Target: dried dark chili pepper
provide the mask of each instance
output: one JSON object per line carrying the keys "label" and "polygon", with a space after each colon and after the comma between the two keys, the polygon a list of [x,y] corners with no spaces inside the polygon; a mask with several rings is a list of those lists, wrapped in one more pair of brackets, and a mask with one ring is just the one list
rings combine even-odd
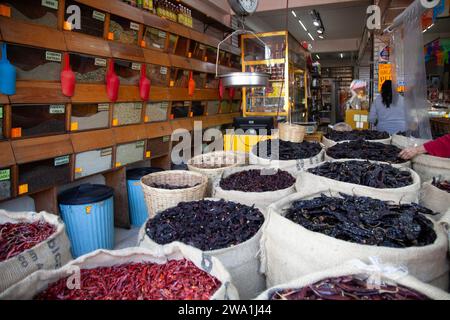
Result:
{"label": "dried dark chili pepper", "polygon": [[359,159],[377,161],[393,163],[397,164],[406,162],[398,156],[402,150],[393,145],[388,145],[376,142],[370,142],[362,140],[355,140],[357,141],[344,142],[337,144],[326,151],[327,155],[335,159]]}
{"label": "dried dark chili pepper", "polygon": [[[263,141],[254,146],[252,153],[256,154],[260,157],[265,158],[269,158],[273,160],[299,160],[304,159],[311,158],[317,155],[321,152],[322,148],[318,143],[309,142],[305,141],[301,143],[296,143],[287,141],[279,140],[270,140],[266,141]],[[274,142],[279,144],[279,149],[272,153],[272,145]]]}
{"label": "dried dark chili pepper", "polygon": [[34,299],[39,300],[206,300],[210,299],[221,285],[220,281],[198,268],[191,262],[187,260],[172,260],[164,264],[142,263],[133,263],[115,266],[81,270],[80,289],[68,289],[66,277],[52,284],[44,291],[37,295]]}
{"label": "dried dark chili pepper", "polygon": [[245,192],[266,192],[286,189],[294,185],[296,180],[290,173],[280,170],[265,173],[260,170],[249,170],[247,171],[237,172],[221,180],[220,187],[225,190],[233,190]]}
{"label": "dried dark chili pepper", "polygon": [[309,173],[344,182],[382,189],[397,188],[408,186],[413,184],[413,178],[410,171],[402,170],[398,169],[386,164],[376,164],[365,161],[345,161],[343,162],[327,162],[317,167],[308,170]]}
{"label": "dried dark chili pepper", "polygon": [[186,189],[195,187],[201,184],[189,185],[176,185],[162,184],[154,183],[150,185],[151,187],[159,189],[173,190]]}
{"label": "dried dark chili pepper", "polygon": [[264,217],[260,211],[256,208],[222,200],[218,201],[214,201],[202,200],[204,201],[186,202],[181,203],[174,207],[166,210],[157,214],[155,218],[148,220],[146,227],[146,233],[152,240],[162,245],[177,241],[190,245],[205,251],[227,248],[244,242],[253,237],[260,229],[264,221]]}
{"label": "dried dark chili pepper", "polygon": [[433,211],[416,204],[408,204],[398,205],[366,197],[358,197],[341,194],[341,197],[329,197],[324,195],[311,200],[295,201],[287,211],[286,218],[298,224],[311,231],[318,232],[342,240],[360,244],[386,247],[401,248],[425,246],[434,243],[437,237],[431,221],[423,214],[436,215]]}
{"label": "dried dark chili pepper", "polygon": [[31,223],[8,223],[0,225],[0,262],[7,260],[27,250],[32,248],[47,239],[56,232],[56,227],[43,221],[38,221]]}
{"label": "dried dark chili pepper", "polygon": [[366,140],[381,140],[390,138],[389,133],[385,132],[376,131],[370,130],[364,130],[342,131],[333,131],[324,136],[328,139],[336,142],[357,140],[361,139]]}
{"label": "dried dark chili pepper", "polygon": [[343,277],[333,278],[323,280],[299,289],[289,289],[277,291],[271,294],[270,300],[430,300],[428,297],[413,290],[400,285],[382,284],[378,288],[373,288],[369,286],[367,281],[355,276],[347,276]]}
{"label": "dried dark chili pepper", "polygon": [[433,178],[433,180],[432,184],[436,187],[440,189],[449,193],[450,193],[450,181],[446,180],[442,180],[435,178]]}

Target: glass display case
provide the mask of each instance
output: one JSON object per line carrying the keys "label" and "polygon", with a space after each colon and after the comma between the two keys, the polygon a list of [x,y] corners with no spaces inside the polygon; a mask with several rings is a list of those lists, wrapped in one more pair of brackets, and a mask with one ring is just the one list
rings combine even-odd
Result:
{"label": "glass display case", "polygon": [[67,12],[67,8],[73,5],[79,6],[81,15],[80,22],[80,29],[74,28],[72,31],[81,33],[97,37],[103,38],[104,32],[104,25],[106,17],[106,13],[101,11],[72,0],[65,0],[65,7],[66,9],[64,18],[66,22],[69,17],[73,14]]}
{"label": "glass display case", "polygon": [[81,54],[70,53],[70,62],[72,69],[75,74],[77,83],[104,83],[106,74],[107,63],[107,59],[98,57]]}
{"label": "glass display case", "polygon": [[192,40],[191,40],[189,48],[189,51],[188,56],[191,58],[199,60],[203,60],[203,59],[205,55],[206,46],[196,41]]}
{"label": "glass display case", "polygon": [[[266,45],[266,47],[253,35],[242,35],[242,70],[245,72],[261,72],[270,74],[269,87],[260,88],[243,89],[243,110],[244,116],[272,116],[289,117],[293,108],[300,109],[300,101],[306,101],[306,90],[301,88],[305,83],[305,77],[301,83],[295,83],[296,80],[300,81],[300,77],[294,77],[294,73],[303,72],[306,68],[306,59],[302,59],[304,63],[294,63],[289,52],[289,44],[300,48],[298,54],[302,54],[306,56],[307,52],[303,50],[298,42],[296,44],[289,40],[289,34],[285,31],[256,34]],[[303,93],[293,92],[298,90],[303,90]],[[298,56],[294,60],[299,61]]]}
{"label": "glass display case", "polygon": [[152,139],[147,140],[147,145],[146,154],[149,155],[149,159],[160,157],[166,155],[170,153],[170,136],[163,136],[165,137],[160,137]]}
{"label": "glass display case", "polygon": [[0,3],[5,4],[11,8],[11,18],[27,22],[46,26],[54,28],[57,28],[57,23],[58,19],[57,15],[59,2],[56,0],[49,1],[35,0],[4,0]]}
{"label": "glass display case", "polygon": [[218,114],[220,109],[220,101],[216,101],[218,100],[214,101],[208,101],[207,110],[207,115],[210,116]]}
{"label": "glass display case", "polygon": [[219,87],[219,79],[216,78],[215,74],[206,74],[205,89],[218,89]]}

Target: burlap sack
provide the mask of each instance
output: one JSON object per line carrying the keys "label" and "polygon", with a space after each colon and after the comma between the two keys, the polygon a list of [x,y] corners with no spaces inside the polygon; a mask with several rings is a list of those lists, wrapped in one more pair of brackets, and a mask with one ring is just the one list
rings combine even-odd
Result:
{"label": "burlap sack", "polygon": [[[448,246],[448,235],[444,225],[446,220],[434,222],[437,239],[433,244],[423,247],[393,248],[363,245],[339,240],[317,232],[313,232],[285,218],[285,209],[289,208],[294,201],[311,199],[320,196],[320,193],[311,193],[307,195],[294,194],[270,206],[261,242],[261,261],[262,270],[266,275],[268,287],[282,284],[327,268],[336,267],[352,259],[359,259],[365,262],[371,257],[377,257],[384,263],[403,265],[408,268],[410,274],[420,280],[443,289],[448,290],[448,275],[449,267],[447,258]],[[326,195],[337,196],[343,191],[338,188],[327,192]]]}
{"label": "burlap sack", "polygon": [[[295,184],[286,189],[269,192],[251,192],[233,191],[225,190],[220,187],[220,181],[225,178],[235,173],[250,170],[264,170],[268,173],[272,172],[272,170],[267,170],[267,167],[257,166],[249,166],[245,167],[233,168],[225,170],[221,176],[213,182],[213,198],[222,199],[232,201],[246,205],[253,206],[253,205],[265,213],[269,205],[291,194],[295,193]],[[283,169],[288,172],[295,178],[296,174],[291,170],[287,170]],[[266,179],[270,179],[270,175],[268,175]]]}
{"label": "burlap sack", "polygon": [[[408,168],[398,168],[402,170],[410,171],[413,177],[413,183],[412,185],[400,188],[388,189],[379,189],[343,182],[312,174],[306,171],[300,172],[297,177],[296,190],[301,194],[315,193],[334,189],[339,190],[344,193],[361,196],[367,196],[372,198],[404,203],[418,203],[419,199],[419,193],[421,186],[420,177],[412,170]],[[348,160],[336,160],[332,162],[358,161],[363,161],[365,160],[353,159]],[[321,164],[314,166],[315,167],[321,166]]]}
{"label": "burlap sack", "polygon": [[410,147],[419,146],[424,144],[429,141],[429,140],[406,137],[401,135],[393,135],[392,140],[392,145],[396,146],[401,149],[409,148]]}
{"label": "burlap sack", "polygon": [[412,166],[413,170],[417,172],[423,181],[428,181],[433,179],[433,177],[440,177],[448,179],[450,178],[450,159],[431,156],[429,155],[420,155],[412,159]]}
{"label": "burlap sack", "polygon": [[[256,235],[250,239],[238,245],[227,248],[203,252],[204,255],[217,258],[231,275],[232,282],[236,287],[240,297],[245,300],[254,298],[266,288],[264,275],[260,271],[260,261],[259,256],[263,225]],[[139,231],[138,242],[138,246],[156,251],[163,250],[168,246],[179,243],[175,242],[167,245],[162,245],[158,244],[148,237],[145,230],[146,224]]]}
{"label": "burlap sack", "polygon": [[434,217],[439,220],[450,208],[450,193],[447,192],[436,187],[432,184],[432,181],[428,181],[423,184],[420,193],[420,204],[435,212],[441,213],[439,215]]}
{"label": "burlap sack", "polygon": [[266,167],[284,169],[282,170],[300,171],[305,170],[319,163],[323,162],[325,151],[323,148],[318,155],[313,157],[305,159],[291,160],[275,160],[265,159],[260,157],[253,153],[254,147],[249,155],[250,163],[252,165],[257,165]]}
{"label": "burlap sack", "polygon": [[[394,167],[399,168],[411,168],[412,166],[412,165],[411,161],[408,161],[398,164],[389,163]],[[339,160],[348,161],[353,159],[335,159],[331,157],[326,153],[325,152],[324,160],[327,161],[332,161]],[[369,160],[367,161],[374,162],[378,162],[380,161],[375,161]],[[363,160],[365,159],[361,159],[359,160]]]}
{"label": "burlap sack", "polygon": [[9,223],[14,223],[27,222],[31,223],[42,220],[56,227],[56,232],[46,240],[32,248],[27,250],[20,254],[7,260],[0,262],[0,293],[9,287],[23,279],[34,272],[41,269],[48,270],[60,268],[72,259],[70,248],[70,243],[65,230],[65,225],[58,216],[44,212],[39,213],[31,212],[8,212],[0,209],[0,224]]}
{"label": "burlap sack", "polygon": [[444,291],[430,285],[424,283],[409,275],[405,275],[399,277],[395,274],[385,273],[380,269],[381,273],[375,273],[372,265],[367,265],[363,262],[359,260],[353,260],[355,261],[350,261],[340,266],[306,275],[298,279],[285,284],[276,286],[269,289],[261,294],[254,300],[269,300],[275,292],[292,289],[300,289],[323,280],[354,275],[357,276],[363,275],[368,277],[372,275],[379,276],[381,281],[391,283],[395,283],[413,290],[424,295],[433,300],[450,300],[450,295]]}
{"label": "burlap sack", "polygon": [[51,284],[63,278],[74,274],[74,270],[77,266],[82,269],[90,269],[100,267],[119,265],[130,263],[150,262],[152,263],[163,264],[171,260],[187,259],[194,263],[197,267],[215,277],[221,281],[222,285],[211,298],[213,300],[238,300],[239,298],[235,288],[231,282],[230,275],[220,262],[216,258],[205,255],[197,249],[180,244],[174,244],[156,252],[142,248],[132,248],[115,251],[99,250],[79,258],[73,261],[62,268],[54,271],[41,271],[37,272],[18,283],[0,295],[0,299],[5,300],[28,300],[44,290]]}
{"label": "burlap sack", "polygon": [[[328,149],[329,148],[339,143],[348,142],[350,141],[341,141],[337,142],[329,139],[324,136],[322,140],[323,145]],[[386,138],[388,139],[372,140],[368,140],[366,141],[373,142],[377,142],[389,145],[390,143],[391,145],[391,138]]]}

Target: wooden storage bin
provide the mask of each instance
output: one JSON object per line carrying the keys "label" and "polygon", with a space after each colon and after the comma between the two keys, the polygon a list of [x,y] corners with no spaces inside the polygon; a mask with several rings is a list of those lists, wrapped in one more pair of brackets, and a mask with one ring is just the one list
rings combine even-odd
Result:
{"label": "wooden storage bin", "polygon": [[70,53],[70,62],[72,69],[75,74],[77,83],[105,83],[106,72],[107,66],[107,59],[98,57],[81,54]]}
{"label": "wooden storage bin", "polygon": [[0,140],[2,140],[5,138],[4,127],[5,129],[4,120],[5,120],[4,111],[5,111],[4,106],[0,105]]}
{"label": "wooden storage bin", "polygon": [[57,16],[58,14],[58,1],[27,0],[4,0],[0,3],[5,4],[11,8],[11,18],[27,22],[46,26],[54,28],[57,28],[57,24],[58,20]]}
{"label": "wooden storage bin", "polygon": [[59,104],[52,105],[48,104],[42,104],[38,105],[11,105],[11,138],[25,138],[48,135],[55,134],[62,134],[66,132],[66,109],[65,105]]}
{"label": "wooden storage bin", "polygon": [[103,38],[104,32],[104,26],[106,17],[106,13],[100,10],[92,8],[83,4],[79,3],[78,1],[66,0],[65,3],[65,21],[72,15],[67,13],[67,8],[70,6],[75,5],[79,7],[81,11],[81,29],[72,29],[72,31],[81,33],[86,34],[92,36],[99,37]]}
{"label": "wooden storage bin", "polygon": [[115,60],[114,68],[116,73],[120,80],[120,85],[138,85],[140,78],[141,63],[137,63],[129,61],[119,60]]}
{"label": "wooden storage bin", "polygon": [[17,80],[36,80],[55,81],[59,81],[60,77],[62,57],[62,53],[54,50],[49,50],[25,46],[9,44],[7,50],[8,58],[16,69],[17,75]]}
{"label": "wooden storage bin", "polygon": [[196,88],[199,89],[200,89],[204,88],[206,79],[206,73],[203,73],[195,71],[194,73],[193,71],[193,78],[196,84]]}
{"label": "wooden storage bin", "polygon": [[241,69],[241,57],[237,55],[232,54],[231,56],[230,63],[229,67],[237,69]]}
{"label": "wooden storage bin", "polygon": [[116,162],[115,167],[119,167],[145,160],[144,159],[145,145],[145,141],[136,141],[138,142],[133,142],[125,144],[118,145],[116,149]]}
{"label": "wooden storage bin", "polygon": [[171,71],[171,79],[170,83],[171,87],[184,88],[188,88],[189,78],[189,71],[180,69],[178,68],[172,68]]}
{"label": "wooden storage bin", "polygon": [[156,65],[149,64],[148,66],[147,64],[147,75],[148,77],[151,81],[152,86],[161,87],[167,87],[169,82],[168,80],[169,78],[169,73],[170,69],[169,67]]}
{"label": "wooden storage bin", "polygon": [[18,167],[18,195],[29,193],[32,193],[45,190],[54,186],[66,184],[71,181],[71,170],[70,155],[60,157],[37,161],[29,163],[21,164]]}
{"label": "wooden storage bin", "polygon": [[70,131],[83,131],[88,130],[105,128],[109,127],[109,123],[110,107],[109,103],[105,103],[97,104],[90,103],[90,104],[72,104],[71,120]]}
{"label": "wooden storage bin", "polygon": [[241,100],[233,100],[231,104],[231,112],[233,113],[237,113],[241,111],[241,102],[242,104]]}
{"label": "wooden storage bin", "polygon": [[203,59],[205,55],[206,46],[196,41],[192,40],[191,39],[190,43],[188,56],[191,58],[204,61],[203,60]]}
{"label": "wooden storage bin", "polygon": [[111,40],[126,44],[131,44],[138,45],[138,36],[140,25],[127,19],[115,15],[111,15],[110,20],[109,32],[108,39]]}
{"label": "wooden storage bin", "polygon": [[140,102],[129,102],[125,103],[118,103],[114,104],[113,117],[113,126],[119,126],[135,124],[141,123],[142,119],[142,112],[143,104]]}
{"label": "wooden storage bin", "polygon": [[223,100],[221,103],[221,114],[223,114],[230,113],[231,111],[231,104],[229,100]]}
{"label": "wooden storage bin", "polygon": [[145,30],[144,35],[145,44],[147,48],[162,50],[165,50],[168,36],[168,33],[164,31],[151,27],[146,26]]}
{"label": "wooden storage bin", "polygon": [[206,102],[198,101],[193,101],[191,110],[193,117],[197,117],[202,116],[205,114],[206,106],[207,103]]}
{"label": "wooden storage bin", "polygon": [[210,116],[215,115],[219,113],[220,106],[220,102],[218,101],[208,101],[207,111],[207,115]]}
{"label": "wooden storage bin", "polygon": [[155,158],[160,157],[166,155],[170,153],[170,136],[165,136],[147,140],[147,147],[146,152],[147,158]]}
{"label": "wooden storage bin", "polygon": [[169,103],[167,102],[150,102],[146,104],[145,117],[145,122],[158,122],[167,121],[168,117],[168,113]]}
{"label": "wooden storage bin", "polygon": [[100,149],[83,152],[75,155],[75,179],[78,179],[96,174],[107,171],[112,169],[112,165],[113,147],[108,148]]}
{"label": "wooden storage bin", "polygon": [[11,168],[0,168],[0,201],[5,200],[11,197],[12,195],[12,175]]}
{"label": "wooden storage bin", "polygon": [[172,105],[172,118],[175,119],[181,118],[185,118],[189,117],[189,114],[190,102],[186,101],[184,102],[173,102]]}
{"label": "wooden storage bin", "polygon": [[219,87],[219,81],[215,76],[214,74],[207,74],[204,88],[207,89],[218,89]]}
{"label": "wooden storage bin", "polygon": [[188,49],[189,39],[188,39],[184,37],[178,36],[178,38],[176,42],[175,49],[173,53],[176,55],[180,56],[187,57],[188,53]]}
{"label": "wooden storage bin", "polygon": [[206,62],[214,63],[215,65],[217,58],[217,48],[212,48],[214,47],[207,46],[204,60]]}

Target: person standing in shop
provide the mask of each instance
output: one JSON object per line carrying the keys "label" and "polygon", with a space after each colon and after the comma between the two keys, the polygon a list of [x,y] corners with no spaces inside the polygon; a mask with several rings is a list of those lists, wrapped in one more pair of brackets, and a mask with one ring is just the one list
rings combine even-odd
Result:
{"label": "person standing in shop", "polygon": [[424,154],[428,154],[433,156],[445,158],[450,158],[450,133],[444,136],[433,141],[428,142],[421,146],[408,148],[404,149],[400,154],[401,159],[409,160],[413,158],[418,155]]}
{"label": "person standing in shop", "polygon": [[388,132],[390,135],[400,132],[406,131],[406,109],[404,99],[405,98],[392,89],[392,80],[387,80],[382,84],[381,94],[376,98],[374,103],[371,108],[369,116],[369,122],[376,127],[376,130]]}

